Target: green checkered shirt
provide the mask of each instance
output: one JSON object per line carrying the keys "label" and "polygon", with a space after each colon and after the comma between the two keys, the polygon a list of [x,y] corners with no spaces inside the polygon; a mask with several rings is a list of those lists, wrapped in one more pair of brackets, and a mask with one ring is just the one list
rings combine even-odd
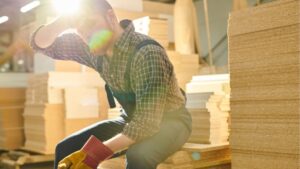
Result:
{"label": "green checkered shirt", "polygon": [[[134,92],[136,96],[136,107],[131,121],[124,127],[123,134],[136,141],[139,141],[153,135],[159,131],[161,121],[164,113],[170,111],[176,110],[184,106],[185,102],[184,96],[181,92],[176,79],[173,67],[164,49],[156,45],[146,45],[137,52],[132,61],[130,75],[130,79],[125,79],[125,72],[128,57],[138,44],[147,39],[151,38],[136,32],[132,23],[124,24],[120,23],[124,29],[124,33],[113,46],[113,57],[101,56],[96,56],[91,53],[87,45],[77,34],[71,33],[64,34],[56,38],[52,45],[46,48],[39,48],[32,39],[32,46],[35,50],[55,59],[62,60],[72,60],[95,69],[111,88],[117,91],[128,92]],[[126,84],[130,80],[130,89]],[[36,37],[34,32],[33,37]]]}

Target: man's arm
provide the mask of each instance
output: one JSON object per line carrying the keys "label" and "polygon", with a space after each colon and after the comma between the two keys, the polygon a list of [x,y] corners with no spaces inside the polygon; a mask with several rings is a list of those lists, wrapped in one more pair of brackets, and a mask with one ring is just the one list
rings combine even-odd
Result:
{"label": "man's arm", "polygon": [[66,32],[70,27],[65,18],[60,17],[51,23],[41,27],[36,30],[33,34],[31,41],[31,45],[34,50],[42,53],[54,59],[61,60],[71,60],[90,67],[96,69],[97,69],[98,57],[96,57],[91,54],[88,46],[79,35],[75,32]]}
{"label": "man's arm", "polygon": [[46,48],[50,46],[61,33],[70,28],[67,21],[66,22],[66,18],[62,17],[59,17],[49,24],[46,25],[40,28],[36,33],[33,40],[39,48]]}
{"label": "man's arm", "polygon": [[126,148],[135,143],[136,142],[123,134],[119,134],[110,139],[104,142],[103,144],[110,148],[113,152],[118,152]]}

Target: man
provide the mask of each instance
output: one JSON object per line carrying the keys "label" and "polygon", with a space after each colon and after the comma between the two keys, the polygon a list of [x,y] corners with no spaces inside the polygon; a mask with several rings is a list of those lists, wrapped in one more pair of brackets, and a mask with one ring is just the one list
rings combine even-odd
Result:
{"label": "man", "polygon": [[[66,17],[61,17],[49,24],[41,27],[33,34],[32,43],[33,48],[55,59],[76,61],[95,69],[105,81],[124,110],[118,119],[99,122],[73,134],[65,139],[56,146],[55,168],[94,169],[100,163],[106,159],[118,156],[118,152],[127,148],[126,157],[127,162],[126,169],[154,169],[169,156],[180,149],[187,140],[191,131],[191,118],[185,107],[185,97],[178,86],[173,67],[168,58],[164,49],[149,37],[135,32],[132,23],[126,19],[119,23],[110,5],[104,0],[85,0],[81,7],[85,12],[77,17],[75,23]],[[68,28],[76,28],[78,32],[60,34]]]}

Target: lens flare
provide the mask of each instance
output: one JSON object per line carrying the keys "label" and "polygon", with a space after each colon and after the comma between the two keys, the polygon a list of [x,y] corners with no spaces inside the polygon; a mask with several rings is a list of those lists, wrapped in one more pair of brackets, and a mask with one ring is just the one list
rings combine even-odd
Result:
{"label": "lens flare", "polygon": [[92,52],[98,51],[98,50],[102,48],[106,45],[107,45],[110,40],[111,40],[113,33],[109,30],[102,30],[100,31],[99,31],[93,34],[94,35],[90,38],[89,43],[89,47]]}
{"label": "lens flare", "polygon": [[75,12],[78,12],[80,8],[80,0],[53,0],[53,3],[56,10],[60,15],[72,15],[77,13]]}

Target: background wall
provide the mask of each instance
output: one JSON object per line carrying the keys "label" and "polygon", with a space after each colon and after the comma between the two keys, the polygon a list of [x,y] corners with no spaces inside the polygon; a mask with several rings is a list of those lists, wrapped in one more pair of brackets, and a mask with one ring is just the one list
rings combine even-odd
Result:
{"label": "background wall", "polygon": [[[208,9],[209,21],[210,27],[212,48],[216,47],[213,52],[214,59],[214,64],[218,66],[226,66],[228,62],[228,53],[227,46],[228,48],[227,37],[227,19],[232,7],[232,0],[208,0]],[[208,57],[208,49],[207,40],[204,11],[203,0],[194,0],[197,12],[198,18],[200,41],[201,42],[200,47],[201,51],[199,52],[201,57]],[[253,7],[256,3],[256,0],[248,0],[248,5]],[[271,0],[264,0],[263,3],[273,1]]]}

